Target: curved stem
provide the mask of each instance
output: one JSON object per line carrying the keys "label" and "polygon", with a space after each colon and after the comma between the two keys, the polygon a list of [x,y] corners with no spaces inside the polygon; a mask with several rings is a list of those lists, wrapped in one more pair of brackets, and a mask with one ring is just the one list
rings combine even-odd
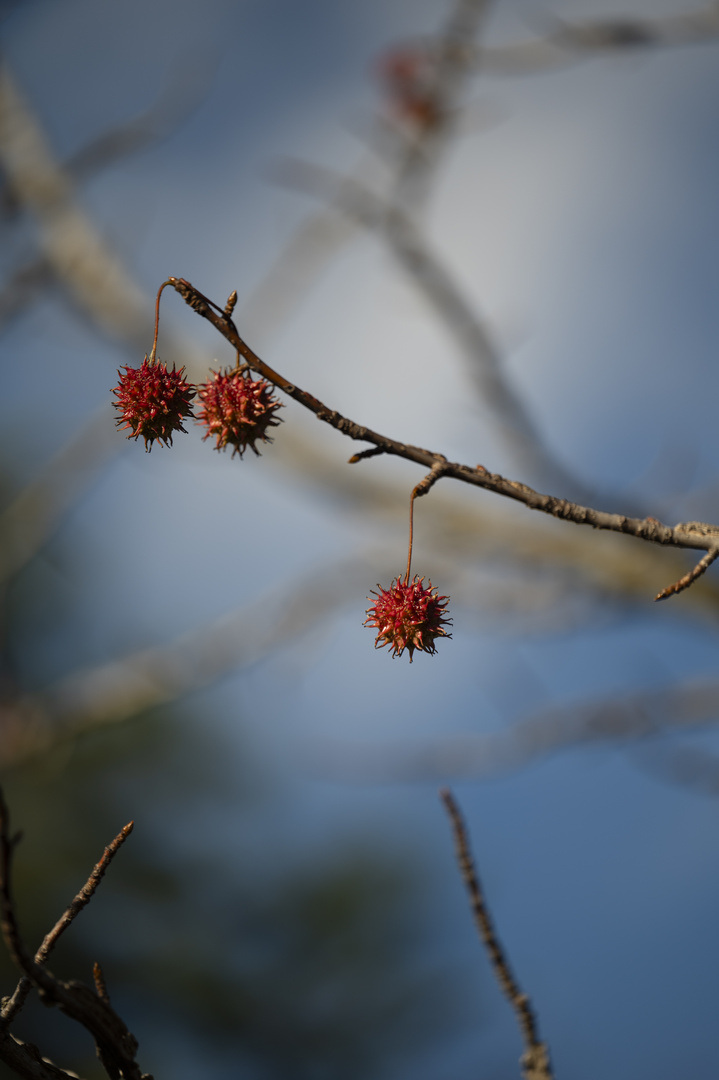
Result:
{"label": "curved stem", "polygon": [[155,363],[156,359],[156,354],[159,325],[159,312],[160,300],[162,292],[166,286],[174,284],[174,279],[171,278],[162,283],[158,290],[155,308],[155,322],[153,343],[149,358],[150,363]]}
{"label": "curved stem", "polygon": [[412,492],[410,498],[409,531],[408,557],[406,571],[404,580],[404,584],[408,586],[410,576],[412,552],[413,548],[413,514],[414,502],[416,494],[416,487]]}

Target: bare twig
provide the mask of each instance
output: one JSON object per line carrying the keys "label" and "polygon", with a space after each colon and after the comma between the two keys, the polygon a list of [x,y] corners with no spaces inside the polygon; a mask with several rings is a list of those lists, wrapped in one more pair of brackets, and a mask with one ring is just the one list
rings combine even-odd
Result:
{"label": "bare twig", "polygon": [[95,866],[86,883],[71,902],[66,910],[45,937],[35,955],[35,963],[44,964],[60,937],[71,924],[83,908],[89,903],[103,876],[122,845],[133,830],[134,822],[129,822],[106,848],[101,858]]}
{"label": "bare twig", "polygon": [[696,522],[681,523],[675,527],[666,526],[653,517],[639,519],[601,511],[553,496],[541,494],[526,485],[489,472],[482,466],[475,467],[447,462],[442,454],[394,440],[343,416],[285,378],[260,359],[240,336],[232,320],[223,314],[220,308],[184,279],[170,277],[168,281],[194,310],[209,321],[261,376],[313,413],[319,419],[353,440],[369,442],[383,451],[435,470],[439,465],[441,474],[491,491],[522,503],[527,507],[566,521],[633,536],[644,541],[683,548],[710,551],[715,549],[719,526]]}
{"label": "bare twig", "polygon": [[719,528],[700,522],[686,522],[676,527],[689,532],[694,531],[706,536],[713,541],[709,547],[706,554],[695,566],[691,571],[681,577],[678,581],[662,590],[654,599],[660,601],[678,593],[686,589],[704,573],[719,555]]}
{"label": "bare twig", "polygon": [[495,931],[490,913],[484,897],[472,855],[465,825],[458,804],[449,789],[441,789],[440,796],[449,817],[454,837],[457,861],[469,896],[476,927],[487,952],[500,988],[514,1009],[525,1049],[521,1059],[522,1071],[525,1080],[553,1080],[547,1045],[539,1039],[536,1017],[528,996],[522,991],[511,970],[508,959]]}

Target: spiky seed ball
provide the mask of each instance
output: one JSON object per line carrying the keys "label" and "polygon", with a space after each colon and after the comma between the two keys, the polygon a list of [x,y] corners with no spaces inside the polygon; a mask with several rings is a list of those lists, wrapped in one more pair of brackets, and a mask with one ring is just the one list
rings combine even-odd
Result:
{"label": "spiky seed ball", "polygon": [[435,639],[439,637],[452,637],[443,627],[451,624],[451,620],[444,617],[449,597],[438,596],[430,581],[426,589],[423,584],[424,579],[416,576],[408,583],[397,577],[386,591],[378,584],[379,593],[372,592],[377,598],[367,610],[367,618],[364,624],[377,630],[375,648],[390,646],[393,658],[401,655],[406,647],[409,651],[411,663],[414,650],[418,649],[433,655],[436,651]]}
{"label": "spiky seed ball", "polygon": [[222,372],[212,372],[213,378],[198,388],[198,394],[203,406],[197,417],[198,422],[206,425],[207,431],[203,438],[216,437],[216,450],[223,450],[231,445],[233,449],[232,457],[238,452],[241,458],[248,446],[259,456],[259,451],[255,445],[257,441],[272,442],[267,428],[278,426],[281,421],[274,413],[283,405],[273,397],[271,385],[264,379],[253,380],[249,375],[226,371]]}
{"label": "spiky seed ball", "polygon": [[117,398],[116,405],[119,411],[117,422],[119,429],[130,428],[129,438],[144,437],[146,451],[150,450],[153,442],[157,440],[166,445],[172,445],[172,434],[177,431],[186,432],[182,422],[185,418],[193,416],[191,401],[196,392],[195,387],[187,382],[183,374],[185,368],[168,370],[167,365],[157,362],[150,362],[146,355],[142,365],[139,369],[124,367],[124,374],[118,371],[120,382],[112,391]]}

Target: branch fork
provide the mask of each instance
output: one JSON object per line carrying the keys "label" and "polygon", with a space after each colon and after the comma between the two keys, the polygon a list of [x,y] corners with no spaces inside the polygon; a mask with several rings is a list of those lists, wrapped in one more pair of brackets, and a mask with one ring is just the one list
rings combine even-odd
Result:
{"label": "branch fork", "polygon": [[8,811],[0,790],[0,928],[11,958],[23,973],[12,996],[3,1000],[0,1016],[0,1059],[26,1080],[66,1080],[77,1076],[44,1059],[35,1048],[18,1040],[9,1032],[9,1025],[23,1007],[31,990],[35,988],[46,1005],[55,1006],[86,1029],[94,1039],[98,1057],[111,1080],[152,1080],[151,1076],[142,1073],[135,1059],[138,1046],[137,1040],[111,1006],[101,969],[97,963],[94,969],[94,989],[76,980],[65,981],[57,978],[44,965],[61,936],[91,899],[110,864],[133,829],[133,822],[127,824],[107,847],[82,888],[45,937],[34,955],[29,954],[20,934],[11,889],[11,857],[20,837],[10,837]]}

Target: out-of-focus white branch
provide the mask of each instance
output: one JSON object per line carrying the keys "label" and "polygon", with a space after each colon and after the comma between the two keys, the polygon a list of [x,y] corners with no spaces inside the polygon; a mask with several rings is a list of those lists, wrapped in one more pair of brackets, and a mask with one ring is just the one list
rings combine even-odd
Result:
{"label": "out-of-focus white branch", "polygon": [[437,782],[470,778],[483,779],[512,772],[532,761],[562,750],[590,744],[632,745],[650,735],[685,731],[716,723],[719,718],[719,682],[709,680],[682,683],[664,689],[570,706],[548,708],[497,733],[461,734],[413,745],[407,742],[377,746],[323,742],[314,752],[314,764],[325,775],[363,783],[431,780]]}
{"label": "out-of-focus white branch", "polygon": [[151,336],[151,309],[147,299],[128,277],[117,257],[74,203],[71,182],[57,163],[44,134],[24,100],[6,64],[0,65],[0,162],[16,199],[33,214],[38,226],[39,244],[46,259],[70,293],[74,302],[105,332],[123,340],[136,339],[138,347]]}

